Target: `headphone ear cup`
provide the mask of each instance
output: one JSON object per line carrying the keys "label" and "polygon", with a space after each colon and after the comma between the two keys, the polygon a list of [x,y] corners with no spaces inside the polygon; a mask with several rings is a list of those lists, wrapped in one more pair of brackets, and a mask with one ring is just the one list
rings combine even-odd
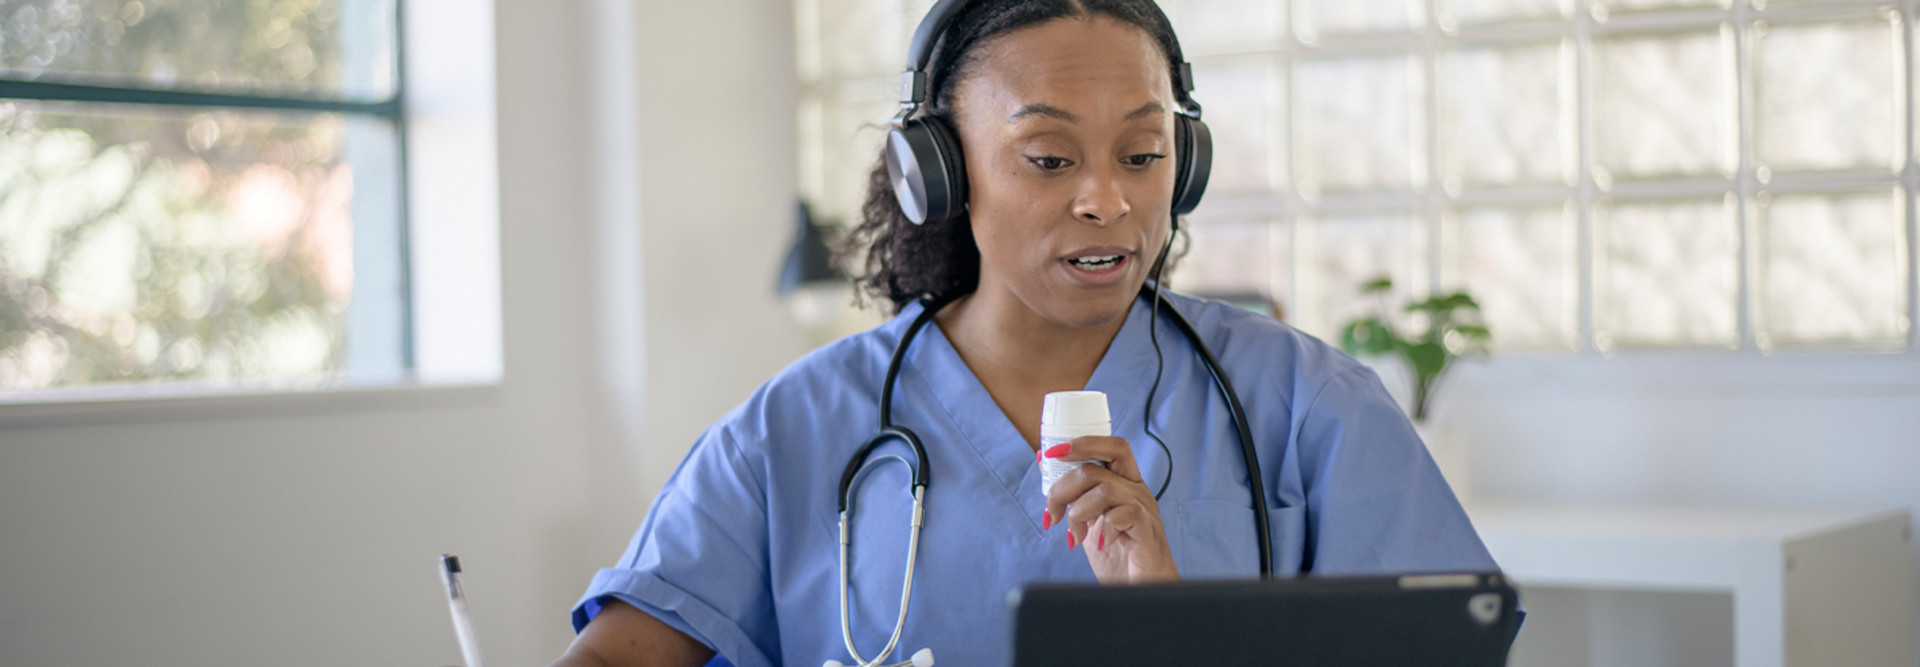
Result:
{"label": "headphone ear cup", "polygon": [[907,218],[915,224],[939,223],[957,217],[965,208],[967,181],[958,139],[944,119],[937,116],[926,116],[908,120],[889,132],[885,155],[888,172],[895,196]]}
{"label": "headphone ear cup", "polygon": [[1173,216],[1185,215],[1196,209],[1205,191],[1210,175],[1212,144],[1210,131],[1203,121],[1183,115],[1175,115],[1176,170],[1177,170],[1172,209]]}

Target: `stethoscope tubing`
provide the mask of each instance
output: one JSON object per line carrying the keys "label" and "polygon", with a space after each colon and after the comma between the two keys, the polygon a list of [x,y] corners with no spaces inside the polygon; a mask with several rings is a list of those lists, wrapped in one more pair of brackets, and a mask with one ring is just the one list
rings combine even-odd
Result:
{"label": "stethoscope tubing", "polygon": [[839,522],[839,542],[840,608],[844,641],[851,657],[861,666],[876,665],[885,661],[896,647],[903,632],[909,606],[921,528],[924,521],[924,485],[915,485],[914,490],[914,501],[909,543],[899,613],[895,628],[886,646],[870,661],[862,657],[851,635],[849,604],[849,560],[850,538],[848,511],[840,511]]}
{"label": "stethoscope tubing", "polygon": [[1273,578],[1272,563],[1270,521],[1266,507],[1264,485],[1250,426],[1243,407],[1228,377],[1209,348],[1189,321],[1160,293],[1156,284],[1151,295],[1171,317],[1176,326],[1193,345],[1201,357],[1210,375],[1225,396],[1230,416],[1235,425],[1247,470],[1259,552],[1259,567],[1261,579],[1266,580]]}
{"label": "stethoscope tubing", "polygon": [[[862,667],[882,663],[895,648],[903,632],[910,601],[920,535],[924,520],[924,498],[929,479],[928,457],[921,441],[910,429],[893,425],[890,418],[892,394],[904,356],[911,342],[941,308],[957,296],[923,301],[923,312],[917,316],[896,346],[884,377],[880,403],[881,430],[867,440],[849,461],[840,482],[838,500],[840,605],[843,639],[851,657]],[[871,661],[862,657],[852,638],[849,606],[850,490],[872,451],[891,438],[903,441],[914,451],[915,463],[912,467],[914,504],[899,615],[893,632],[886,646]]]}

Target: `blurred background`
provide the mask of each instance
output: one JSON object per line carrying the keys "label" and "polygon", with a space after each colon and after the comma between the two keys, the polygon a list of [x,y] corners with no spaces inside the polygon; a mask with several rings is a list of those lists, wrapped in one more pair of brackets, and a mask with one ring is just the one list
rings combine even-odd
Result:
{"label": "blurred background", "polygon": [[[459,661],[432,566],[442,551],[461,555],[484,647],[498,664],[545,664],[571,639],[566,614],[594,571],[613,561],[693,438],[766,378],[813,347],[881,320],[814,258],[856,215],[894,103],[906,39],[931,2],[919,0],[568,0],[0,0],[0,664],[454,664]],[[1217,143],[1212,183],[1190,222],[1173,288],[1246,304],[1329,341],[1383,303],[1361,286],[1390,275],[1389,322],[1422,326],[1399,302],[1462,290],[1475,296],[1492,344],[1451,368],[1423,428],[1468,504],[1871,510],[1920,506],[1920,343],[1915,332],[1914,0],[1166,0]],[[1514,665],[1735,665],[1735,599],[1727,592],[1527,587],[1532,611]],[[1375,362],[1397,390],[1408,372],[1385,358]]]}

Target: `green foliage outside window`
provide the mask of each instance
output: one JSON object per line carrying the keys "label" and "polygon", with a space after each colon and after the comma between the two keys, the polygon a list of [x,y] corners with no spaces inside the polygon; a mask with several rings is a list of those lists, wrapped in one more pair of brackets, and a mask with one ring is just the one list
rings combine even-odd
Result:
{"label": "green foliage outside window", "polygon": [[[387,120],[346,114],[0,99],[0,391],[163,380],[297,377],[340,372],[346,361],[346,313],[353,287],[353,166],[348,159],[349,140],[366,141],[391,155],[396,139]],[[325,99],[361,94],[390,95],[391,41],[369,40],[375,55],[354,60],[373,74],[351,72],[341,38],[348,20],[387,19],[391,3],[358,2],[362,15],[342,16],[342,0],[25,0],[0,4],[0,80],[58,82]]]}

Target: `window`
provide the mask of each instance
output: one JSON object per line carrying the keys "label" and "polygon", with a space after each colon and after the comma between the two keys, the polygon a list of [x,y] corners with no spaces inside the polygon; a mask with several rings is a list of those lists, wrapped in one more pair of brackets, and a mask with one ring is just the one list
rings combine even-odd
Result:
{"label": "window", "polygon": [[[1403,294],[1466,288],[1478,296],[1501,349],[1604,353],[1619,350],[1914,350],[1915,297],[1912,132],[1912,3],[1775,0],[1163,0],[1194,69],[1198,98],[1216,138],[1214,172],[1206,200],[1190,218],[1191,252],[1171,282],[1189,292],[1269,295],[1297,327],[1331,339],[1347,318],[1375,307],[1358,289],[1371,276],[1391,273]],[[890,116],[907,37],[931,3],[914,0],[813,0],[800,3],[802,190],[831,219],[851,219]]]}
{"label": "window", "polygon": [[194,0],[16,0],[0,6],[0,392],[162,381],[302,381],[356,374],[387,374],[411,367],[406,253],[404,154],[396,0]]}

